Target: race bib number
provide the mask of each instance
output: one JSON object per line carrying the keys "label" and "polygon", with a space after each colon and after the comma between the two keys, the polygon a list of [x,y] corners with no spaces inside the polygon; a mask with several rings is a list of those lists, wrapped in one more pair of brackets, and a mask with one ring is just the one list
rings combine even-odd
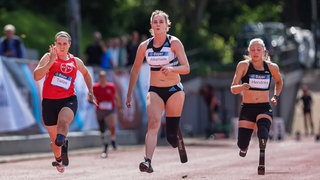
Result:
{"label": "race bib number", "polygon": [[168,51],[164,51],[162,52],[147,52],[147,55],[146,55],[148,63],[151,65],[163,65],[168,63],[168,61],[170,53]]}
{"label": "race bib number", "polygon": [[249,84],[251,88],[262,89],[268,89],[270,82],[270,75],[268,74],[264,75],[266,74],[259,75],[255,74],[250,74],[249,77]]}
{"label": "race bib number", "polygon": [[51,84],[51,85],[55,86],[60,87],[67,90],[67,88],[68,90],[71,84],[72,78],[68,76],[66,76],[60,73],[55,73],[52,79]]}
{"label": "race bib number", "polygon": [[103,101],[99,103],[99,108],[102,110],[112,110],[112,102],[110,101]]}

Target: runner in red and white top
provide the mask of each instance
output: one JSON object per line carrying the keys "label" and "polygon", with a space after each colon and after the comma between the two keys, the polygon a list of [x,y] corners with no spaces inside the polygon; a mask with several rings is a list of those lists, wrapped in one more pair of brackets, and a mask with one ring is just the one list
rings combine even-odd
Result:
{"label": "runner in red and white top", "polygon": [[78,105],[74,84],[76,78],[76,74],[78,70],[82,73],[89,92],[89,100],[95,103],[95,99],[93,95],[92,78],[81,59],[75,57],[71,54],[68,51],[71,45],[71,37],[67,32],[61,31],[55,35],[55,43],[49,46],[49,52],[43,56],[34,71],[34,79],[37,81],[45,77],[42,95],[43,96],[42,105],[42,114],[45,127],[49,134],[51,141],[51,145],[56,161],[52,162],[52,165],[56,167],[59,172],[64,172],[64,167],[69,165],[69,161],[67,152],[68,148],[68,141],[66,138],[68,132],[68,128],[76,113]]}
{"label": "runner in red and white top", "polygon": [[75,93],[74,82],[76,78],[77,71],[78,69],[77,68],[76,61],[73,55],[68,53],[67,55],[69,59],[65,60],[61,59],[58,56],[57,58],[49,70],[49,71],[46,75],[44,83],[43,94],[43,98],[53,99],[57,99],[64,98],[76,95]]}
{"label": "runner in red and white top", "polygon": [[116,107],[118,108],[118,112],[122,114],[122,105],[118,96],[115,84],[112,82],[108,82],[107,77],[107,75],[105,71],[100,71],[99,74],[99,81],[94,84],[93,88],[94,96],[95,96],[97,101],[96,110],[97,119],[99,126],[99,127],[101,134],[101,138],[104,149],[101,155],[102,159],[107,157],[107,151],[109,142],[106,137],[105,133],[106,125],[105,121],[107,121],[107,125],[110,132],[111,137],[111,146],[112,144],[114,151],[116,148],[116,135],[115,130],[116,122],[118,118]]}

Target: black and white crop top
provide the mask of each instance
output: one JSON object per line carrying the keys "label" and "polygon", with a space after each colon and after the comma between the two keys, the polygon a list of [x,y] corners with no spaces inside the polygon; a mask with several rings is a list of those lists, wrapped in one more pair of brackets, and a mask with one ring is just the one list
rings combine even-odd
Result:
{"label": "black and white crop top", "polygon": [[264,70],[257,70],[253,67],[252,62],[253,61],[249,61],[249,66],[247,72],[244,77],[241,78],[242,83],[247,83],[250,85],[250,89],[248,90],[258,90],[262,91],[269,90],[270,88],[272,74],[271,73],[266,62],[264,60],[263,62]]}
{"label": "black and white crop top", "polygon": [[177,66],[178,64],[178,60],[176,56],[172,50],[171,49],[171,40],[172,36],[171,35],[167,35],[166,41],[164,43],[161,47],[157,48],[153,47],[153,43],[154,39],[153,37],[148,39],[147,50],[146,48],[145,58],[147,62],[150,66],[152,71],[158,71],[160,70],[162,66]]}

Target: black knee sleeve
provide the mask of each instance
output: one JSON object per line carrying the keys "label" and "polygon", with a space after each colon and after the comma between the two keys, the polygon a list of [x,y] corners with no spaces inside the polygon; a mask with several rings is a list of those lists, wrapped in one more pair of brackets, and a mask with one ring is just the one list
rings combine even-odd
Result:
{"label": "black knee sleeve", "polygon": [[268,119],[266,118],[262,118],[257,121],[258,132],[257,134],[259,139],[268,139],[269,135],[270,125],[271,127],[271,121]]}
{"label": "black knee sleeve", "polygon": [[61,146],[63,145],[65,140],[65,136],[61,134],[57,134],[55,142],[56,145],[60,147]]}
{"label": "black knee sleeve", "polygon": [[167,140],[172,147],[176,148],[178,145],[178,140],[177,135],[179,126],[180,118],[181,117],[166,117],[166,130]]}
{"label": "black knee sleeve", "polygon": [[237,144],[239,148],[243,150],[248,148],[250,141],[253,131],[252,129],[244,128],[239,128],[238,131],[238,140]]}
{"label": "black knee sleeve", "polygon": [[99,129],[102,135],[105,131],[105,127],[106,128],[104,119],[100,119],[98,120],[99,128]]}

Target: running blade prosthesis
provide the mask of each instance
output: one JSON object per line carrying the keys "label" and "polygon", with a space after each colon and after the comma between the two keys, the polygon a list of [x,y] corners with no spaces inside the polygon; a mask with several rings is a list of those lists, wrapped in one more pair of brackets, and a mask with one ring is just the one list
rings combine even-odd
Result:
{"label": "running blade prosthesis", "polygon": [[178,135],[177,133],[179,143],[178,146],[178,150],[180,158],[181,163],[186,163],[188,160],[186,151],[185,146],[183,140],[183,139],[180,128],[178,130]]}
{"label": "running blade prosthesis", "polygon": [[68,141],[67,138],[61,148],[61,154],[62,164],[63,166],[67,166],[69,165],[68,152]]}
{"label": "running blade prosthesis", "polygon": [[266,141],[265,139],[261,139],[259,143],[260,143],[260,147],[259,162],[258,171],[258,175],[265,175],[265,153]]}

